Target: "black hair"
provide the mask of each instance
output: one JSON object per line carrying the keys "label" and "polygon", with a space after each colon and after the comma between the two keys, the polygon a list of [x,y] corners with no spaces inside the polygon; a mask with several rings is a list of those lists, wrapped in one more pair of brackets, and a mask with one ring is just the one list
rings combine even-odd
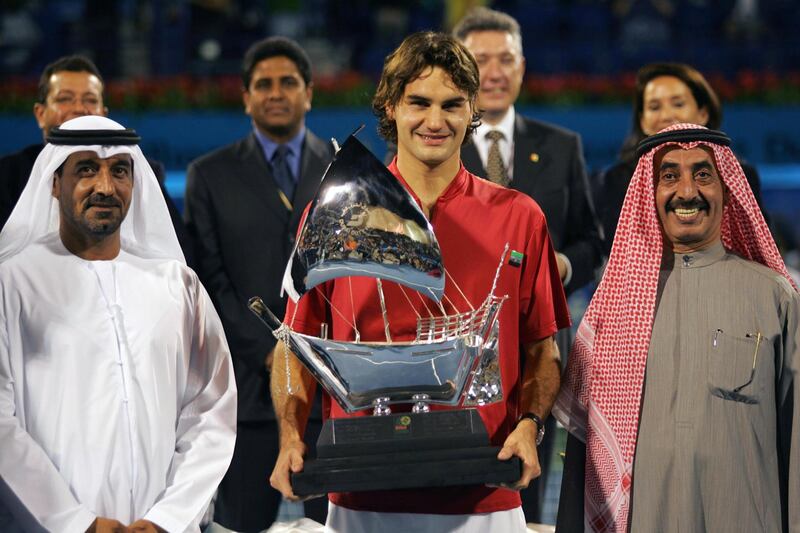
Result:
{"label": "black hair", "polygon": [[48,95],[50,91],[50,79],[52,75],[62,71],[77,72],[87,72],[95,76],[100,80],[104,87],[104,81],[96,65],[88,58],[82,55],[68,55],[60,58],[47,65],[41,74],[38,86],[37,101],[42,104],[46,103]]}
{"label": "black hair", "polygon": [[687,86],[695,99],[698,109],[705,109],[708,114],[708,121],[703,125],[713,130],[719,129],[722,119],[722,108],[719,98],[701,73],[689,65],[681,63],[652,63],[641,67],[637,73],[631,129],[621,151],[621,159],[632,162],[636,160],[636,146],[647,136],[641,128],[641,118],[644,111],[644,92],[648,83],[657,77],[666,76],[677,78]]}
{"label": "black hair", "polygon": [[280,36],[272,36],[254,43],[246,52],[243,60],[241,75],[244,89],[249,88],[255,66],[261,61],[273,57],[282,56],[287,58],[293,62],[306,85],[310,85],[312,76],[310,59],[304,49],[295,40]]}

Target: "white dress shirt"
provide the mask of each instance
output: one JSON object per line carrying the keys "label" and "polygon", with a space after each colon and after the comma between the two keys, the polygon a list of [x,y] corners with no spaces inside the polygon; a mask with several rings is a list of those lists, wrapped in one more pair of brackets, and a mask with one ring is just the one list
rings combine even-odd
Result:
{"label": "white dress shirt", "polygon": [[512,105],[506,113],[502,120],[497,125],[489,125],[484,122],[477,128],[473,134],[473,141],[474,143],[484,168],[487,167],[488,154],[491,142],[486,136],[489,132],[497,130],[503,134],[504,138],[498,142],[501,155],[509,180],[513,179],[513,164],[515,111]]}

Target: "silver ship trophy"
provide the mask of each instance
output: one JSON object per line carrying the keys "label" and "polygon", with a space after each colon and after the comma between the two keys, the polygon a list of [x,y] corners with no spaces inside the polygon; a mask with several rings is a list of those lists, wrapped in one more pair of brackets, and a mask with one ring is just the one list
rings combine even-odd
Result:
{"label": "silver ship trophy", "polygon": [[[316,447],[316,458],[308,457],[303,472],[292,474],[292,488],[298,496],[337,492],[510,482],[520,478],[521,467],[518,457],[505,462],[495,459],[500,448],[490,446],[488,434],[476,408],[502,399],[498,353],[498,315],[506,297],[493,294],[508,248],[502,254],[490,293],[479,306],[454,314],[432,314],[418,319],[414,341],[392,342],[381,282],[392,281],[429,297],[437,310],[444,293],[445,272],[440,249],[431,226],[410,194],[373,154],[351,134],[325,172],[286,269],[282,287],[295,302],[324,281],[351,276],[375,277],[384,320],[385,341],[361,341],[356,324],[354,341],[329,340],[324,323],[319,337],[299,333],[275,317],[257,296],[249,301],[250,308],[291,350],[328,393],[348,413],[370,409],[373,415],[326,420]],[[430,410],[431,403],[455,407],[448,410]],[[276,354],[274,371],[280,371],[280,354]]]}

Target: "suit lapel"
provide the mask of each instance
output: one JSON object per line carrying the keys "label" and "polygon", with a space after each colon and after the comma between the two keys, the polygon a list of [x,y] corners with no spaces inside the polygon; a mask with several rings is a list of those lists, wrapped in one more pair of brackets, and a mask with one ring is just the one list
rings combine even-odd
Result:
{"label": "suit lapel", "polygon": [[527,126],[525,119],[518,113],[515,118],[514,145],[514,160],[513,179],[510,186],[535,198],[534,192],[542,182],[541,170],[544,166],[541,159],[547,155],[540,152],[544,146],[540,134]]}
{"label": "suit lapel", "polygon": [[276,217],[285,225],[289,220],[290,214],[279,197],[278,189],[264,155],[263,151],[254,134],[251,133],[244,141],[240,158],[242,170],[236,177],[245,183],[251,190],[265,205],[269,213]]}
{"label": "suit lapel", "polygon": [[313,198],[319,186],[322,177],[332,157],[332,149],[310,131],[306,130],[302,156],[299,180],[295,194],[290,221],[290,229],[294,232],[307,205]]}
{"label": "suit lapel", "polygon": [[474,143],[471,138],[461,149],[461,159],[464,166],[469,172],[480,177],[485,178],[487,177],[487,173],[484,168]]}

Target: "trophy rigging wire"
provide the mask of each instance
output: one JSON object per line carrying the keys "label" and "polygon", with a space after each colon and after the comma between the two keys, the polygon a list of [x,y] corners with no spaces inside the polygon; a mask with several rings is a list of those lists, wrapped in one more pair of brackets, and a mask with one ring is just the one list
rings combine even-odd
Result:
{"label": "trophy rigging wire", "polygon": [[[421,315],[414,306],[410,298],[407,294],[402,285],[398,284],[400,290],[406,299],[411,309],[416,315],[418,320],[422,319]],[[430,317],[434,317],[433,316],[428,308],[428,313]]]}
{"label": "trophy rigging wire", "polygon": [[[385,298],[383,291],[382,282],[380,278],[376,278],[376,283],[379,301],[382,313],[382,317],[384,325],[384,330],[387,343],[392,343],[391,337],[388,318],[387,314],[387,310]],[[351,302],[351,308],[355,306],[351,300]],[[352,299],[352,293],[351,296]]]}
{"label": "trophy rigging wire", "polygon": [[353,298],[352,281],[352,277],[347,277],[349,289],[353,322],[352,328],[353,327],[355,337],[355,341],[358,342],[360,341],[360,333],[357,327],[357,322],[355,314],[355,307],[353,304],[354,300]]}

